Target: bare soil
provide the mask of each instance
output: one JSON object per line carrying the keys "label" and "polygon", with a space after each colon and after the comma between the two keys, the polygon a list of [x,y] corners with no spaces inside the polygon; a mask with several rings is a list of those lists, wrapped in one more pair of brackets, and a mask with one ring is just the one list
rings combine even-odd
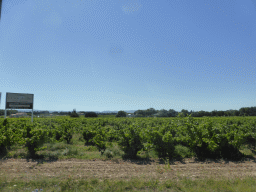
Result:
{"label": "bare soil", "polygon": [[225,160],[213,161],[215,160],[197,161],[194,159],[187,159],[180,161],[172,162],[168,169],[168,165],[158,160],[141,161],[123,160],[85,160],[75,159],[51,161],[35,161],[23,159],[8,159],[0,161],[0,178],[6,178],[8,182],[14,179],[27,181],[36,180],[40,178],[64,179],[71,177],[74,179],[80,179],[97,178],[101,180],[109,179],[114,180],[129,180],[132,178],[136,177],[148,179],[158,179],[161,181],[172,179],[173,180],[178,180],[185,177],[193,180],[198,179],[203,179],[211,177],[217,180],[221,179],[224,177],[229,179],[236,178],[243,178],[247,176],[256,176],[256,165],[255,160],[250,160],[241,162],[223,161]]}

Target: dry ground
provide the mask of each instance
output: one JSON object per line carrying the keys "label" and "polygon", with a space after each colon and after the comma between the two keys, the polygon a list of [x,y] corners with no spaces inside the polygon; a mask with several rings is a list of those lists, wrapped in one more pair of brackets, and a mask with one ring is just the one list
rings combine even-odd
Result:
{"label": "dry ground", "polygon": [[171,179],[178,180],[185,177],[193,180],[198,179],[203,179],[212,177],[218,180],[223,177],[231,179],[235,177],[242,178],[246,176],[256,176],[256,165],[255,160],[251,160],[240,162],[225,161],[223,160],[217,161],[211,160],[201,161],[197,161],[194,159],[186,159],[183,161],[177,161],[170,164],[170,166],[161,162],[158,160],[141,161],[109,160],[88,160],[72,159],[68,160],[46,161],[42,162],[23,159],[8,159],[0,161],[0,178],[6,178],[8,182],[13,179],[29,181],[47,177],[49,178],[64,179],[70,176],[75,179],[97,178],[101,180],[108,179],[117,179],[128,180],[135,177],[150,179],[159,179],[159,181],[167,180]]}

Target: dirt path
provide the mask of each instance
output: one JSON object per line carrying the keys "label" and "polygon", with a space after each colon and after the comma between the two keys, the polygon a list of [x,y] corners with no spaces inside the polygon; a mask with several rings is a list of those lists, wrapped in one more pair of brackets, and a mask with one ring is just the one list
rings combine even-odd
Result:
{"label": "dirt path", "polygon": [[52,161],[40,163],[41,162],[33,161],[8,159],[9,160],[0,161],[0,178],[7,178],[7,181],[17,178],[28,181],[46,177],[51,178],[57,178],[61,179],[68,178],[70,175],[73,179],[86,178],[97,178],[102,180],[107,179],[123,179],[128,180],[132,177],[138,177],[148,179],[152,178],[157,179],[160,181],[172,179],[179,179],[179,176],[193,179],[203,179],[211,176],[218,180],[222,177],[231,178],[237,177],[242,178],[246,176],[256,176],[256,163],[254,160],[250,160],[241,162],[221,161],[216,162],[210,161],[199,162],[192,159],[187,159],[182,162],[177,161],[170,165],[169,170],[167,164],[159,164],[159,161],[148,161],[142,162],[118,160],[115,161],[111,160],[104,161],[100,160],[82,160],[76,159]]}

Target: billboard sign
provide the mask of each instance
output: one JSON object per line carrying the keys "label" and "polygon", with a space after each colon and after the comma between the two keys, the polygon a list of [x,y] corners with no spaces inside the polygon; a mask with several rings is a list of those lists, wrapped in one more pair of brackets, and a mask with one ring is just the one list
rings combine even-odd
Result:
{"label": "billboard sign", "polygon": [[6,109],[33,109],[33,104],[34,94],[30,94],[16,93],[6,93]]}

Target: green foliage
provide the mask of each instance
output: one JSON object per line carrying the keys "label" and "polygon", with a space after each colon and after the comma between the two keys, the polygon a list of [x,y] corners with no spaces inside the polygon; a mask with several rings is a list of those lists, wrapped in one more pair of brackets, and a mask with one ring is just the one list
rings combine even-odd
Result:
{"label": "green foliage", "polygon": [[98,115],[94,112],[85,112],[85,117],[98,117]]}
{"label": "green foliage", "polygon": [[82,133],[83,137],[86,142],[85,145],[91,145],[93,144],[93,140],[92,140],[97,133],[93,128],[94,127],[88,126],[84,128]]}
{"label": "green foliage", "polygon": [[55,137],[57,141],[60,141],[62,136],[62,131],[60,129],[56,128],[55,133]]}
{"label": "green foliage", "polygon": [[185,117],[185,114],[183,112],[179,112],[181,113],[178,113],[177,117]]}
{"label": "green foliage", "polygon": [[103,154],[106,149],[107,134],[105,128],[101,127],[97,129],[97,134],[94,136],[93,141],[96,146],[101,153],[102,156]]}
{"label": "green foliage", "polygon": [[158,113],[154,114],[154,116],[159,117],[168,117],[169,115],[167,110],[162,109],[162,111],[161,109]]}
{"label": "green foliage", "polygon": [[108,147],[107,148],[104,153],[104,155],[108,158],[112,158],[114,157],[123,155],[123,151],[120,150],[118,146],[114,145],[112,145]]}
{"label": "green foliage", "polygon": [[125,155],[131,158],[136,158],[137,152],[143,149],[143,139],[140,127],[132,125],[123,125],[122,129],[119,130],[119,133],[120,137],[118,143],[118,144],[125,153]]}
{"label": "green foliage", "polygon": [[79,114],[77,114],[75,109],[74,108],[72,113],[70,113],[70,117],[79,117]]}
{"label": "green foliage", "polygon": [[18,142],[20,137],[21,137],[20,133],[15,129],[13,129],[11,128],[9,123],[7,119],[4,119],[3,123],[1,124],[0,125],[0,154],[5,155],[7,153],[7,149],[10,149],[11,146]]}
{"label": "green foliage", "polygon": [[21,144],[25,144],[25,147],[27,147],[29,154],[30,157],[35,158],[37,157],[36,152],[45,148],[46,147],[41,147],[47,140],[48,142],[48,136],[49,132],[41,127],[36,123],[28,123],[24,124],[24,129],[20,131],[24,132],[23,133],[23,138],[18,142]]}
{"label": "green foliage", "polygon": [[113,158],[114,156],[112,151],[108,149],[106,149],[104,153],[104,155],[108,158]]}
{"label": "green foliage", "polygon": [[118,117],[126,117],[126,112],[122,111],[118,111],[117,115],[115,116]]}
{"label": "green foliage", "polygon": [[189,158],[193,156],[193,154],[190,149],[184,146],[179,144],[180,145],[176,145],[175,148],[175,154],[176,154],[182,158]]}
{"label": "green foliage", "polygon": [[9,124],[7,119],[4,119],[3,124],[3,126],[5,126],[9,127]]}
{"label": "green foliage", "polygon": [[175,145],[177,142],[175,136],[175,125],[171,124],[163,124],[162,126],[152,127],[148,127],[144,134],[147,139],[147,142],[146,147],[149,148],[154,148],[159,158],[167,158],[171,159],[177,156],[175,153]]}
{"label": "green foliage", "polygon": [[101,153],[110,156],[115,154],[109,147],[109,142],[116,142],[127,157],[135,158],[138,152],[143,150],[147,152],[153,148],[159,158],[165,158],[184,157],[184,154],[180,156],[181,147],[178,151],[176,146],[181,145],[187,147],[191,154],[195,154],[198,158],[215,158],[238,159],[242,157],[239,148],[243,145],[248,144],[255,149],[256,127],[256,119],[252,117],[221,117],[193,118],[191,113],[190,116],[183,118],[136,118],[132,119],[128,118],[104,118],[72,119],[69,117],[57,117],[50,119],[34,119],[34,123],[28,123],[29,119],[0,119],[0,146],[2,153],[7,151],[8,147],[15,144],[25,144],[31,155],[35,155],[36,151],[46,142],[66,141],[70,145],[73,133],[82,135],[86,145],[94,145]]}
{"label": "green foliage", "polygon": [[68,143],[66,144],[70,144],[71,138],[72,140],[73,126],[71,121],[66,121],[65,123],[61,124],[62,132],[62,137],[60,137]]}
{"label": "green foliage", "polygon": [[205,121],[200,124],[196,124],[191,116],[188,116],[185,126],[181,127],[180,131],[181,137],[184,142],[188,143],[189,148],[194,151],[199,159],[212,158],[220,158],[220,157],[234,160],[242,158],[242,154],[239,151],[240,146],[244,143],[245,139],[245,135],[243,130],[241,129],[235,124],[230,125],[218,124],[214,126],[212,120],[208,118],[205,118]]}

